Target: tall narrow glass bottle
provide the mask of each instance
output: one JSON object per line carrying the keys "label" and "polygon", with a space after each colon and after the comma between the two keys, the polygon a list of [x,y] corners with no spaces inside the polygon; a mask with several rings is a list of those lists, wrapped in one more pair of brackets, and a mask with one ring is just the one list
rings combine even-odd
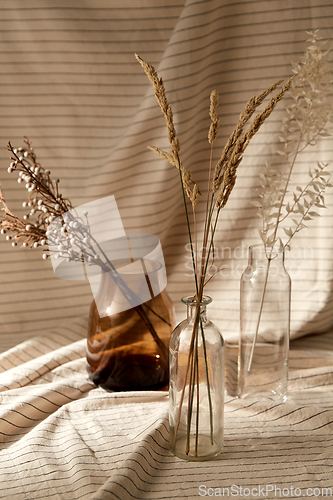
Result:
{"label": "tall narrow glass bottle", "polygon": [[249,263],[241,278],[240,299],[240,335],[238,369],[238,397],[253,395],[260,399],[270,399],[285,401],[287,396],[290,315],[291,279],[284,266],[284,249],[271,251],[266,249],[261,245],[256,245],[249,248]]}

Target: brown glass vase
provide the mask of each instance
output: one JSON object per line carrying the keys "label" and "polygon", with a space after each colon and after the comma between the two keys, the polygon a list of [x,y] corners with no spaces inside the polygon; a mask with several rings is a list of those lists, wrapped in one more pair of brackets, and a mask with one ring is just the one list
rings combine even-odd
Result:
{"label": "brown glass vase", "polygon": [[[170,337],[174,326],[174,312],[172,302],[164,289],[161,293],[144,303],[125,311],[101,318],[94,300],[91,305],[88,331],[87,348],[87,367],[89,375],[93,382],[107,390],[117,391],[144,390],[154,390],[165,387],[167,388],[169,377],[168,349]],[[102,293],[107,293],[107,288],[104,283]]]}

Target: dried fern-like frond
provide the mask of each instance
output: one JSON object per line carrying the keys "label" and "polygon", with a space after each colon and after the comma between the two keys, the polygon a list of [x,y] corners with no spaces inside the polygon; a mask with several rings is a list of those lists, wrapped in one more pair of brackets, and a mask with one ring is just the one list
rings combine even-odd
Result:
{"label": "dried fern-like frond", "polygon": [[251,202],[258,210],[257,213],[260,219],[259,234],[262,241],[265,246],[273,246],[275,242],[273,238],[278,211],[283,193],[284,183],[286,179],[284,173],[280,172],[273,168],[268,163],[263,167],[261,169],[259,175],[260,187],[253,189],[257,199]]}
{"label": "dried fern-like frond", "polygon": [[[279,140],[283,143],[283,149],[276,151],[286,160],[286,167],[280,181],[274,206],[274,214],[270,210],[270,200],[266,198],[267,189],[275,189],[267,187],[271,182],[275,172],[270,168],[264,169],[260,175],[261,186],[257,192],[260,200],[255,202],[259,210],[259,215],[264,223],[264,227],[260,226],[259,233],[265,245],[273,246],[277,240],[282,238],[279,232],[280,223],[284,223],[282,229],[287,237],[286,246],[297,233],[306,227],[305,223],[320,215],[313,208],[325,208],[324,196],[326,189],[332,187],[330,180],[331,174],[325,170],[329,163],[317,162],[317,167],[309,172],[310,179],[305,187],[297,186],[296,191],[292,193],[292,199],[288,201],[288,189],[293,170],[299,155],[308,147],[315,145],[319,139],[332,136],[331,124],[333,115],[333,72],[326,58],[328,51],[324,49],[326,42],[318,34],[317,30],[308,32],[311,36],[305,53],[298,63],[293,63],[294,78],[291,83],[290,92],[293,102],[287,109],[287,113],[282,123],[282,135]],[[287,227],[284,222],[288,218],[292,221]],[[269,228],[270,233],[265,232],[265,227]]]}
{"label": "dried fern-like frond", "polygon": [[332,84],[333,78],[333,73],[326,56],[329,51],[324,48],[327,42],[321,38],[317,30],[309,33],[311,37],[308,41],[309,45],[304,55],[299,62],[293,64],[294,79],[290,91],[293,102],[288,109],[288,113],[283,122],[281,141],[285,147],[279,153],[284,156],[287,162],[291,164],[296,156],[307,147],[316,144],[320,137],[332,137],[331,123],[333,114],[332,95],[333,88]]}

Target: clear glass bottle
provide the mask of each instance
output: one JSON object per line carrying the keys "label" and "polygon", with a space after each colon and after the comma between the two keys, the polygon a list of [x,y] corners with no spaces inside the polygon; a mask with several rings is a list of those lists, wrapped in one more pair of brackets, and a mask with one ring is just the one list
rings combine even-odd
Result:
{"label": "clear glass bottle", "polygon": [[285,402],[287,396],[288,365],[290,322],[291,279],[284,266],[284,249],[274,250],[265,249],[263,245],[257,245],[249,247],[249,263],[241,278],[240,297],[240,336],[238,366],[238,397],[253,396],[263,399],[271,399]]}
{"label": "clear glass bottle", "polygon": [[195,301],[193,297],[186,297],[181,300],[187,307],[187,319],[183,321],[175,328],[170,341],[169,414],[170,436],[170,449],[178,457],[185,460],[200,461],[212,459],[221,453],[223,448],[224,378],[224,343],[222,335],[218,328],[207,318],[206,311],[207,305],[211,303],[212,298],[205,296],[200,303]]}

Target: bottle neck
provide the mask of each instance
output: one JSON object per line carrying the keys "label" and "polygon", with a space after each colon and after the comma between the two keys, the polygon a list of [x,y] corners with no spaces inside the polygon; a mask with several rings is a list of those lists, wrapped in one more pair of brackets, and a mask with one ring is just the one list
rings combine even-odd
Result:
{"label": "bottle neck", "polygon": [[182,298],[182,302],[187,306],[187,319],[189,322],[193,322],[199,310],[200,317],[203,322],[207,322],[207,307],[212,301],[211,297],[205,296],[203,297],[201,302],[197,302],[193,296],[191,297],[186,297]]}
{"label": "bottle neck", "polygon": [[262,245],[255,245],[249,247],[249,265],[253,268],[263,267],[267,267],[267,264],[274,265],[274,267],[280,267],[284,269],[285,249],[267,249]]}

